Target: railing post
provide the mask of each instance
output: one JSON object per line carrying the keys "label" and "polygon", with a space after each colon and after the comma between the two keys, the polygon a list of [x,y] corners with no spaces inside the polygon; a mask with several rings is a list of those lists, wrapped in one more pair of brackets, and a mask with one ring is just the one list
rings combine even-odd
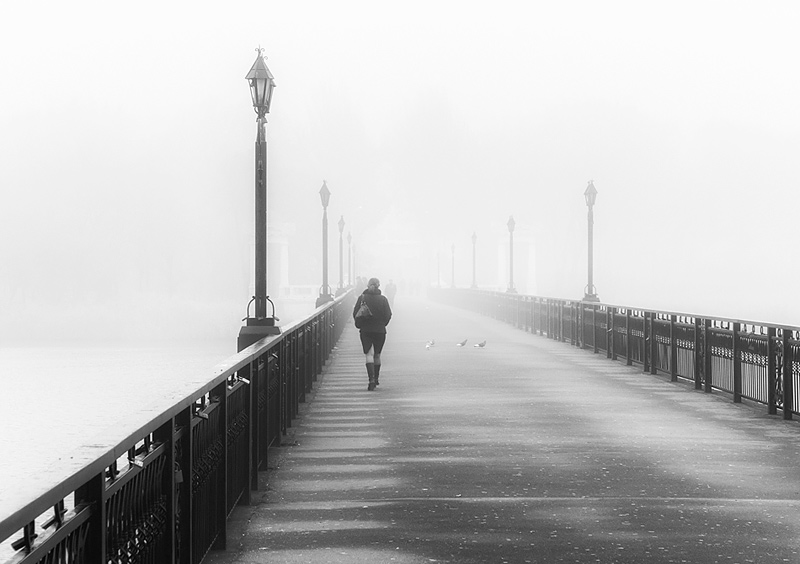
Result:
{"label": "railing post", "polygon": [[783,368],[782,372],[783,382],[783,420],[792,420],[792,399],[793,395],[792,384],[792,363],[791,352],[790,331],[784,328],[782,332],[783,338],[782,342],[783,352]]}
{"label": "railing post", "polygon": [[102,473],[94,476],[85,484],[75,491],[75,507],[91,506],[90,524],[88,529],[86,543],[86,553],[85,557],[88,564],[104,564],[108,561],[106,541],[107,537],[107,526],[105,496],[105,468]]}
{"label": "railing post", "polygon": [[559,299],[558,305],[559,327],[559,342],[565,342],[566,340],[564,325],[564,302]]}
{"label": "railing post", "polygon": [[576,305],[575,301],[569,301],[569,312],[570,318],[569,323],[570,339],[570,343],[573,347],[577,346],[577,314]]}
{"label": "railing post", "polygon": [[220,412],[219,417],[222,423],[222,445],[221,462],[219,466],[219,477],[217,485],[217,495],[219,500],[217,515],[208,517],[216,520],[218,533],[212,547],[216,550],[225,550],[227,546],[227,486],[229,478],[227,461],[229,448],[228,439],[229,422],[228,417],[228,396],[227,379],[213,389],[211,393],[212,401],[216,398],[219,403],[218,408]]}
{"label": "railing post", "polygon": [[611,307],[607,307],[606,312],[606,322],[607,326],[606,335],[606,355],[608,359],[616,360],[616,354],[614,350],[614,326],[615,308]]}
{"label": "railing post", "polygon": [[[250,443],[250,489],[254,491],[258,491],[258,472],[260,448],[260,426],[258,400],[261,385],[260,378],[258,371],[258,359],[248,364],[244,373],[246,378],[250,380],[250,397],[249,404],[250,414],[249,421]],[[252,502],[250,498],[248,504]]]}
{"label": "railing post", "polygon": [[643,372],[649,372],[649,363],[652,359],[650,357],[650,342],[652,329],[652,325],[648,326],[648,320],[650,316],[649,311],[644,311],[643,314],[642,324],[644,337],[643,342],[642,358],[643,360]]}
{"label": "railing post", "polygon": [[704,322],[704,390],[707,394],[713,392],[712,371],[712,352],[711,337],[712,333],[711,320],[706,318]]}
{"label": "railing post", "polygon": [[580,348],[585,350],[585,306],[585,302],[580,302],[578,307],[580,311],[580,340],[581,344]]}
{"label": "railing post", "polygon": [[626,365],[631,366],[633,362],[631,353],[632,347],[632,343],[630,327],[631,323],[631,311],[629,307],[626,307],[625,320],[626,342]]}
{"label": "railing post", "polygon": [[552,339],[552,305],[550,300],[548,299],[545,305],[544,312],[545,319],[543,325],[543,333],[546,333],[547,339]]}
{"label": "railing post", "polygon": [[742,371],[740,355],[740,349],[741,345],[739,339],[739,333],[741,328],[740,323],[734,322],[732,326],[732,351],[733,373],[733,403],[741,403],[742,383]]}
{"label": "railing post", "polygon": [[178,501],[180,512],[180,520],[177,525],[180,550],[179,555],[180,564],[190,564],[194,562],[193,548],[194,540],[194,533],[192,525],[194,510],[194,502],[192,492],[192,487],[194,468],[193,462],[195,445],[193,439],[192,424],[192,407],[190,406],[180,412],[176,417],[175,423],[177,428],[175,432],[180,433],[180,440],[181,448],[176,459],[180,467],[180,475],[175,479],[178,483],[180,495]]}
{"label": "railing post", "polygon": [[768,327],[767,332],[767,339],[768,343],[767,354],[767,367],[768,389],[768,414],[773,415],[777,415],[777,380],[776,376],[777,368],[777,348],[775,343],[776,331],[775,327]]}
{"label": "railing post", "polygon": [[175,564],[177,556],[176,519],[176,510],[179,501],[176,492],[177,479],[175,469],[176,465],[175,446],[175,419],[171,418],[153,433],[154,442],[163,444],[165,448],[165,460],[162,481],[162,487],[166,497],[166,525],[164,533],[166,537],[164,543],[169,551],[169,555],[163,555],[161,561],[167,564]]}
{"label": "railing post", "polygon": [[704,357],[703,350],[702,327],[700,318],[694,317],[694,346],[693,350],[694,356],[694,370],[695,390],[701,390],[702,386],[703,361]]}
{"label": "railing post", "polygon": [[677,316],[671,313],[670,318],[670,362],[669,360],[671,381],[675,383],[678,379],[677,366],[677,341],[676,328]]}
{"label": "railing post", "polygon": [[650,373],[655,376],[658,372],[658,361],[659,357],[657,333],[658,333],[658,325],[657,320],[658,316],[656,312],[650,312],[650,323],[651,327],[650,334],[651,339],[650,344]]}

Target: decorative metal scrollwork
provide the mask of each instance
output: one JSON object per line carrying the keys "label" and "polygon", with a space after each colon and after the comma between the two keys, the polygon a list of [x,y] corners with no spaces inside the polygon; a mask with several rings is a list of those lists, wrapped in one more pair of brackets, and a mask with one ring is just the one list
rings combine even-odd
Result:
{"label": "decorative metal scrollwork", "polygon": [[181,463],[183,454],[183,436],[174,442],[174,460],[175,486],[175,499],[179,501],[174,506],[175,516],[175,537],[176,561],[181,562],[181,526],[182,518],[181,505],[181,495],[185,490],[184,485],[184,475]]}
{"label": "decorative metal scrollwork", "polygon": [[782,408],[783,404],[783,374],[784,370],[783,353],[778,347],[776,358],[776,370],[775,379],[774,402],[778,408]]}
{"label": "decorative metal scrollwork", "polygon": [[227,431],[228,444],[234,444],[240,435],[247,427],[249,419],[246,411],[241,411],[230,424]]}
{"label": "decorative metal scrollwork", "polygon": [[109,561],[122,564],[139,562],[143,556],[154,555],[155,546],[165,530],[168,519],[165,495],[161,495],[148,512],[139,517],[127,536],[118,540],[110,550],[111,554]]}
{"label": "decorative metal scrollwork", "polygon": [[217,437],[199,459],[194,462],[192,482],[192,495],[194,496],[205,482],[213,471],[217,469],[223,457],[224,449],[224,443],[221,437]]}
{"label": "decorative metal scrollwork", "polygon": [[697,364],[699,375],[698,381],[705,386],[706,380],[706,369],[705,354],[706,348],[705,344],[706,338],[706,331],[698,331],[698,348],[695,352],[699,360]]}

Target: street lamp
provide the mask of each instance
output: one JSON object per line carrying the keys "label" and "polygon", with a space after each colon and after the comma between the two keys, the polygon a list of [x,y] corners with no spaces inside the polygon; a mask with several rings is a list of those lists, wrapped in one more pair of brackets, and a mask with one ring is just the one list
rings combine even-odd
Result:
{"label": "street lamp", "polygon": [[455,245],[451,243],[451,288],[455,288]]}
{"label": "street lamp", "polygon": [[[255,144],[255,294],[248,305],[246,323],[240,330],[237,346],[240,351],[265,336],[279,333],[280,329],[275,326],[274,305],[267,294],[267,252],[266,169],[267,161],[266,116],[269,111],[275,85],[274,78],[267,66],[262,48],[257,48],[258,56],[245,78],[249,82],[253,106],[257,116],[257,138]],[[267,301],[273,306],[273,317],[267,317]],[[255,317],[250,316],[249,305],[255,300]]]}
{"label": "street lamp", "polygon": [[348,244],[348,284],[351,288],[353,285],[353,274],[352,265],[353,267],[352,258],[352,236],[351,232],[348,232],[347,240]]}
{"label": "street lamp", "polygon": [[319,192],[321,201],[323,208],[322,231],[323,273],[323,282],[320,290],[320,294],[316,302],[317,307],[333,300],[330,287],[328,284],[328,233],[327,208],[329,203],[331,194],[324,180],[323,184]]}
{"label": "street lamp", "polygon": [[472,239],[473,260],[472,279],[472,288],[477,288],[476,279],[476,248],[477,236],[475,232],[473,232]]}
{"label": "street lamp", "polygon": [[346,223],[341,215],[338,223],[339,231],[339,280],[337,292],[337,296],[344,292],[344,280],[343,257],[343,230]]}
{"label": "street lamp", "polygon": [[593,185],[593,181],[590,181],[584,193],[586,204],[588,208],[588,282],[585,291],[584,301],[596,302],[600,301],[593,283],[593,207],[596,201],[597,191]]}
{"label": "street lamp", "polygon": [[514,270],[513,265],[514,265],[513,242],[513,235],[515,226],[515,222],[513,216],[510,216],[507,225],[509,232],[510,237],[509,242],[509,285],[507,291],[509,293],[516,293],[516,289],[514,287],[513,276]]}

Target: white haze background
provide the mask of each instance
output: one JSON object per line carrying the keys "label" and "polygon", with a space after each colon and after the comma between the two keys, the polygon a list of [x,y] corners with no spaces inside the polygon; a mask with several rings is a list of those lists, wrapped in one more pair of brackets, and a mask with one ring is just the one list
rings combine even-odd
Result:
{"label": "white haze background", "polygon": [[[338,218],[343,215],[356,247],[358,274],[435,285],[438,253],[442,281],[449,286],[453,244],[458,287],[471,284],[471,234],[478,234],[478,285],[503,289],[508,216],[515,217],[520,252],[535,258],[535,275],[520,275],[519,291],[564,298],[581,297],[586,280],[586,210],[582,194],[590,179],[599,191],[595,213],[595,283],[603,302],[800,325],[800,306],[796,303],[798,182],[796,163],[800,148],[800,80],[797,72],[799,4],[792,2],[435,2],[142,2],[130,4],[80,1],[7,2],[0,24],[0,343],[230,341],[231,352],[252,288],[254,114],[245,77],[261,44],[277,84],[268,126],[270,237],[288,245],[288,270],[280,275],[293,285],[321,284],[319,189],[324,178],[330,187],[330,282],[338,283]],[[275,296],[276,255],[270,253],[270,294]]]}

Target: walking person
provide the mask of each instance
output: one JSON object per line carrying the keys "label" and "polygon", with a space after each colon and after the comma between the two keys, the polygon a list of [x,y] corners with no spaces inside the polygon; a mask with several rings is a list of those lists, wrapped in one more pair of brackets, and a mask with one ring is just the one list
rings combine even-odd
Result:
{"label": "walking person", "polygon": [[386,287],[386,296],[389,302],[390,307],[394,307],[394,298],[397,292],[397,287],[391,279],[390,279]]}
{"label": "walking person", "polygon": [[[381,354],[386,338],[386,328],[392,316],[391,308],[387,299],[380,291],[380,281],[376,278],[369,278],[367,289],[357,298],[353,313],[356,327],[360,329],[360,337],[363,351],[366,357],[366,368],[369,380],[368,391],[373,391],[378,384],[381,364]],[[359,313],[364,303],[369,310],[369,315],[360,315]]]}

